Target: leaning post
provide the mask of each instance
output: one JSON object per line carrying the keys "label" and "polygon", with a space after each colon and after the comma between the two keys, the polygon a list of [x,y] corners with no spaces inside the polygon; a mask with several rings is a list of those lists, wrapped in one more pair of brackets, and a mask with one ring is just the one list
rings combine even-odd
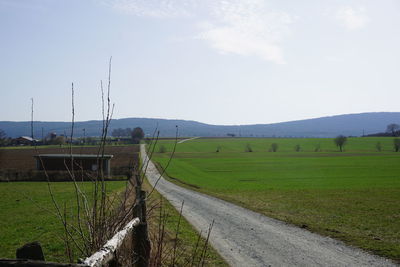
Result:
{"label": "leaning post", "polygon": [[141,184],[141,178],[139,174],[134,174],[135,184],[135,189],[136,197],[133,212],[133,216],[140,218],[140,224],[135,228],[134,235],[132,238],[133,242],[134,266],[139,267],[147,267],[149,263],[151,245],[150,247],[150,241],[148,235],[148,228],[146,216],[146,192],[142,190]]}

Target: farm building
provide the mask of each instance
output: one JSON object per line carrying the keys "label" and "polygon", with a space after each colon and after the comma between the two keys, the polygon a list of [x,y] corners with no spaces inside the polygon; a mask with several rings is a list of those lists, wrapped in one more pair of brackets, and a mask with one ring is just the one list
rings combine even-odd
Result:
{"label": "farm building", "polygon": [[16,138],[12,140],[12,143],[15,145],[34,145],[36,143],[37,145],[40,141],[27,136],[23,136]]}
{"label": "farm building", "polygon": [[103,170],[103,173],[107,176],[111,175],[111,166],[110,162],[113,155],[82,154],[41,154],[39,155],[35,155],[36,160],[36,164],[37,170],[60,171],[65,171],[69,168],[71,168],[71,160],[74,162],[73,166],[74,170],[95,171],[99,170]]}

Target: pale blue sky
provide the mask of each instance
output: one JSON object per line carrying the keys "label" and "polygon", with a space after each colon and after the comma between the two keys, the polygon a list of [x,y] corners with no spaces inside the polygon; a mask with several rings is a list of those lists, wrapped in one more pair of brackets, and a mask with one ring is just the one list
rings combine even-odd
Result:
{"label": "pale blue sky", "polygon": [[380,111],[399,111],[400,87],[400,1],[394,0],[325,1],[319,0],[291,1],[251,0],[0,0],[0,75],[1,79],[0,120],[30,120],[30,97],[35,100],[35,120],[66,121],[71,120],[70,95],[71,82],[75,83],[76,121],[101,119],[100,80],[107,80],[108,57],[113,56],[111,97],[115,105],[114,118],[133,117],[144,117],[194,120],[214,124],[245,124],[277,122],[340,114]]}

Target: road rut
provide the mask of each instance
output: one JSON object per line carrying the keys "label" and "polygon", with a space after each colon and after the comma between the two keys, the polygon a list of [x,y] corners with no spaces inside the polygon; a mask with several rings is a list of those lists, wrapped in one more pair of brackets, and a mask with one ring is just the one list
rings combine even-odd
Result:
{"label": "road rut", "polygon": [[[206,232],[211,222],[215,220],[210,239],[210,243],[231,266],[356,266],[397,266],[391,261],[365,252],[359,249],[347,246],[343,242],[315,234],[308,231],[265,216],[216,198],[183,188],[161,178],[155,187],[175,208],[179,210],[184,200],[183,216],[199,231]],[[149,182],[154,186],[160,174],[154,165],[150,160],[146,173]],[[141,157],[145,163],[148,159],[143,145],[141,145]]]}

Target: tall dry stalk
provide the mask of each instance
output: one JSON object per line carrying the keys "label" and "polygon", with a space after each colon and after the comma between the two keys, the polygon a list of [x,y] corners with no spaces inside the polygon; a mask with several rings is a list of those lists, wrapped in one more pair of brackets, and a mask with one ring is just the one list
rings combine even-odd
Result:
{"label": "tall dry stalk", "polygon": [[[55,194],[48,173],[44,167],[44,172],[47,182],[48,191],[55,209],[55,213],[61,223],[64,230],[63,239],[65,243],[66,253],[70,262],[76,262],[75,256],[86,257],[98,250],[110,237],[118,231],[133,217],[128,214],[132,212],[132,208],[125,205],[130,194],[125,193],[122,198],[119,195],[107,196],[107,189],[103,167],[103,160],[109,126],[112,118],[114,105],[111,106],[110,94],[111,88],[111,59],[110,57],[109,66],[107,92],[107,102],[105,104],[103,83],[101,81],[102,106],[103,124],[101,137],[97,155],[97,171],[94,173],[84,171],[82,167],[78,165],[74,159],[73,148],[74,124],[75,126],[74,84],[71,85],[71,105],[72,115],[71,130],[69,138],[69,163],[64,159],[64,166],[73,185],[75,198],[73,206],[77,207],[75,211],[70,213],[66,203],[59,203]],[[82,185],[76,178],[77,171],[81,176],[81,181],[86,180],[92,180],[93,193],[88,193],[83,190]],[[33,138],[33,117],[34,111],[32,98],[31,117],[31,130]],[[39,157],[40,163],[45,166],[40,156]],[[36,155],[40,154],[36,147]]]}
{"label": "tall dry stalk", "polygon": [[166,210],[163,199],[156,200],[152,198],[152,209],[148,216],[151,221],[151,232],[150,236],[152,243],[151,258],[150,256],[149,267],[174,266],[203,266],[207,263],[209,239],[211,231],[212,231],[213,223],[209,226],[205,240],[202,239],[202,232],[198,233],[197,238],[195,243],[190,245],[184,243],[179,236],[180,232],[181,232],[182,214],[184,203],[182,203],[178,218],[174,230],[171,225],[171,221],[173,218]]}

